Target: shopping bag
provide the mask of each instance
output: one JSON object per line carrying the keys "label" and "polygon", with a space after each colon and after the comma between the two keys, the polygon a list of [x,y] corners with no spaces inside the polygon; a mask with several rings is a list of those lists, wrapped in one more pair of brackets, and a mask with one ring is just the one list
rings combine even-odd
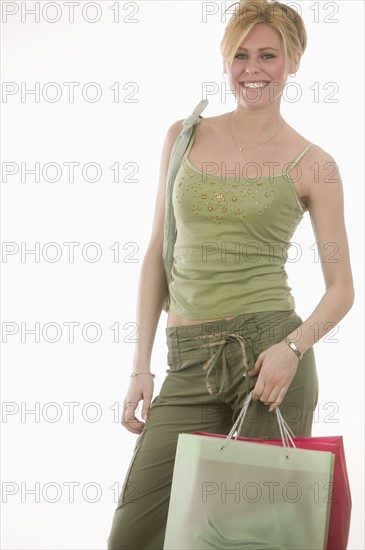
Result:
{"label": "shopping bag", "polygon": [[[351,494],[347,471],[343,440],[342,436],[322,436],[318,437],[314,437],[292,438],[296,448],[312,450],[332,452],[334,455],[334,467],[333,480],[328,485],[321,488],[317,485],[312,486],[313,494],[313,499],[323,498],[329,501],[331,505],[329,522],[328,535],[326,550],[346,550],[348,542],[350,527],[352,503]],[[276,445],[282,445],[282,440],[276,439],[271,440],[263,439],[242,438],[238,436],[237,440]],[[225,439],[226,435],[213,434],[201,432],[195,432],[196,434]]]}
{"label": "shopping bag", "polygon": [[[333,478],[334,456],[332,452],[295,448],[287,445],[294,443],[277,408],[277,414],[282,437],[282,446],[237,439],[232,439],[233,431],[223,439],[209,435],[179,434],[164,546],[164,550],[228,549],[297,550],[326,548],[330,508],[329,498],[314,498],[315,489],[328,487]],[[242,424],[245,415],[237,420]],[[237,421],[232,429],[237,429]]]}

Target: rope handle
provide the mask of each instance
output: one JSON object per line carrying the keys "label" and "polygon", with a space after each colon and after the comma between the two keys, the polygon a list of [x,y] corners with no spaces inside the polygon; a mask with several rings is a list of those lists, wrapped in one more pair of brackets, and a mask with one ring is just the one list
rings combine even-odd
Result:
{"label": "rope handle", "polygon": [[[241,410],[229,433],[220,448],[221,451],[223,451],[229,441],[233,438],[237,440],[242,429],[243,423],[247,413],[248,408],[252,399],[253,389],[247,396],[244,402]],[[288,425],[280,412],[279,408],[276,408],[275,411],[278,422],[281,437],[283,446],[285,450],[285,454],[286,458],[290,458],[289,457],[287,450],[290,446],[290,445],[295,448],[295,444],[293,440],[294,434]]]}

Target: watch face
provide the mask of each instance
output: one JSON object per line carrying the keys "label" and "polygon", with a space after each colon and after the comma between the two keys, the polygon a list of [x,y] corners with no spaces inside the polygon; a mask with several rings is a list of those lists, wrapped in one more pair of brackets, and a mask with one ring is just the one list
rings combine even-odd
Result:
{"label": "watch face", "polygon": [[299,359],[301,359],[302,355],[300,351],[294,343],[292,342],[286,337],[287,338],[284,338],[285,343],[293,350]]}

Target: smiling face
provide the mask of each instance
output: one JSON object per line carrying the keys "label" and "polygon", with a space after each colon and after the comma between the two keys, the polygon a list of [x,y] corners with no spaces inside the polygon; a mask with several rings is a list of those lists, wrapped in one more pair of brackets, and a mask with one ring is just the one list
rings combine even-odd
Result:
{"label": "smiling face", "polygon": [[235,95],[237,102],[248,108],[255,109],[279,102],[288,76],[290,72],[295,72],[298,67],[298,58],[294,61],[286,60],[283,42],[278,32],[271,26],[265,23],[257,23],[250,31],[239,47],[234,57],[232,64],[225,63],[225,67],[229,84]]}

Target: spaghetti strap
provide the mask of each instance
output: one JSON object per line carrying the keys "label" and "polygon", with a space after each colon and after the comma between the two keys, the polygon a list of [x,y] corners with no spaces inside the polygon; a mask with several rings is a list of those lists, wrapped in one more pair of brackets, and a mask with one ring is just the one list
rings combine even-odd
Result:
{"label": "spaghetti strap", "polygon": [[296,164],[301,160],[308,150],[312,147],[313,143],[309,143],[295,158],[295,159],[288,164],[288,167],[286,171],[285,172],[287,175],[291,170],[291,169],[295,167]]}

